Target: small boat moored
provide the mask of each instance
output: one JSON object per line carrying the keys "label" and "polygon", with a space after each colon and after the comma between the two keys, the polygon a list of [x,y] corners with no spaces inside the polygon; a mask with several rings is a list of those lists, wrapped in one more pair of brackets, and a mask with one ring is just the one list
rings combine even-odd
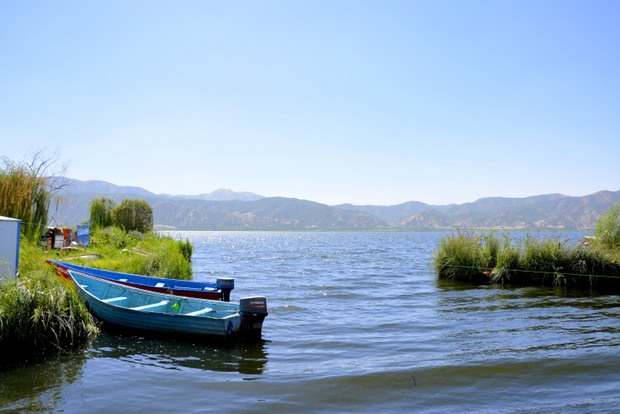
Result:
{"label": "small boat moored", "polygon": [[258,296],[242,298],[239,304],[162,294],[143,290],[105,280],[80,272],[69,270],[68,272],[81,298],[94,315],[106,323],[133,330],[172,334],[212,337],[227,340],[236,339],[261,340],[263,321],[268,314],[266,298]]}
{"label": "small boat moored", "polygon": [[218,278],[215,283],[199,282],[160,278],[116,272],[99,269],[52,260],[46,260],[47,263],[53,267],[57,278],[62,282],[70,286],[74,286],[68,271],[72,270],[100,278],[140,289],[161,293],[205,299],[214,300],[230,301],[230,293],[234,288],[234,278]]}

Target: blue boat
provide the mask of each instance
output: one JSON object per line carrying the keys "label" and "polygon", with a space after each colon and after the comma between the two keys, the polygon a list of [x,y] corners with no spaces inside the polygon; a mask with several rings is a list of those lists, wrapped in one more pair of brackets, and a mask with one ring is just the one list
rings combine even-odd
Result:
{"label": "blue boat", "polygon": [[143,290],[105,280],[80,272],[69,270],[69,274],[81,298],[94,315],[106,323],[133,330],[170,334],[207,336],[227,340],[238,338],[253,340],[261,338],[263,320],[268,315],[266,297],[254,297],[242,298],[239,304],[162,294]]}
{"label": "blue boat", "polygon": [[69,275],[69,270],[73,270],[107,280],[145,290],[162,293],[205,299],[229,301],[231,289],[234,289],[234,278],[218,278],[216,283],[211,283],[160,278],[116,272],[93,268],[52,260],[46,260],[47,263],[52,266],[58,279],[69,286],[74,286]]}

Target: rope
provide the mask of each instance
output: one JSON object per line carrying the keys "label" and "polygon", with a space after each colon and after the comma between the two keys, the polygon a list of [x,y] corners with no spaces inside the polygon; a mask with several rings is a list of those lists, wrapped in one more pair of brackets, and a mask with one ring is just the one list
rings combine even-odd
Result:
{"label": "rope", "polygon": [[[516,272],[540,274],[548,274],[552,273],[557,276],[575,276],[598,277],[607,278],[620,279],[620,276],[606,275],[584,274],[569,273],[565,272],[551,271],[531,270],[510,269],[501,269],[511,272]],[[456,265],[440,264],[439,267],[462,268],[484,270],[492,271],[494,268],[475,266]]]}

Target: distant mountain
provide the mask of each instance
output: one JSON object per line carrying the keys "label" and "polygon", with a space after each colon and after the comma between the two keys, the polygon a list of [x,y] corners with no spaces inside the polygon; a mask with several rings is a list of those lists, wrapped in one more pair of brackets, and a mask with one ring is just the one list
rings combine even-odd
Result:
{"label": "distant mountain", "polygon": [[[425,209],[423,203],[416,204],[406,203],[395,206],[355,206],[347,205],[347,208],[361,211],[370,212],[386,221],[390,227],[398,229],[556,229],[584,230],[592,229],[600,214],[616,203],[620,202],[620,191],[601,191],[590,195],[579,197],[574,197],[558,194],[542,195],[523,198],[509,198],[495,197],[483,198],[471,203],[455,204],[440,206],[429,206]],[[403,217],[403,213],[414,212],[407,217]]]}
{"label": "distant mountain", "polygon": [[107,182],[94,180],[82,181],[63,177],[61,181],[64,186],[64,192],[71,194],[77,193],[110,194],[137,194],[145,196],[152,196],[156,195],[140,187],[124,186],[120,186]]}
{"label": "distant mountain", "polygon": [[434,209],[423,211],[424,212],[417,213],[393,225],[401,229],[407,229],[411,230],[420,229],[445,229],[450,228],[453,224],[453,220],[444,214]]}
{"label": "distant mountain", "polygon": [[232,200],[249,201],[253,201],[258,200],[264,198],[263,196],[253,193],[249,192],[235,192],[231,190],[225,189],[219,189],[211,193],[205,194],[200,194],[195,197],[197,198],[206,200],[217,201],[228,201]]}
{"label": "distant mountain", "polygon": [[210,200],[216,201],[235,200],[251,201],[260,199],[265,197],[254,193],[248,192],[237,192],[227,189],[219,189],[211,193],[206,193],[195,195],[180,195],[158,194],[153,193],[140,187],[124,186],[119,186],[108,182],[93,180],[84,181],[73,179],[63,177],[61,181],[65,187],[66,194],[103,194],[107,195],[116,194],[136,194],[147,197],[157,196],[183,199],[186,198]]}
{"label": "distant mountain", "polygon": [[280,197],[263,197],[258,194],[221,189],[208,194],[174,196],[163,194],[155,194],[139,187],[118,186],[102,181],[82,181],[69,179],[62,193],[64,201],[52,219],[53,223],[73,226],[88,220],[88,210],[92,198],[104,195],[113,199],[119,204],[123,199],[143,199],[153,207],[156,227],[186,230],[303,230],[314,229],[337,230],[369,230],[384,229],[407,230],[456,229],[536,229],[579,230],[592,229],[600,214],[620,201],[620,191],[602,191],[582,197],[572,197],[559,194],[541,195],[523,198],[511,198],[495,197],[483,198],[471,203],[443,205],[431,205],[416,201],[412,201],[392,206],[359,206],[348,204],[329,206],[311,201]]}
{"label": "distant mountain", "polygon": [[188,230],[204,229],[251,230],[257,229],[298,230],[321,229],[344,230],[348,229],[367,230],[387,227],[386,223],[369,214],[357,211],[340,209],[310,201],[278,197],[264,197],[251,193],[237,193],[230,190],[219,190],[213,193],[194,196],[182,196],[158,195],[137,187],[121,187],[103,182],[70,180],[62,192],[65,201],[59,205],[59,209],[52,217],[53,224],[74,226],[88,220],[90,203],[94,197],[106,196],[112,199],[118,204],[124,199],[138,199],[147,201],[153,208],[155,225],[160,228],[167,228]]}
{"label": "distant mountain", "polygon": [[338,209],[310,201],[278,197],[270,197],[252,201],[227,201],[187,200],[183,203],[167,200],[162,200],[151,203],[156,219],[156,223],[180,229],[217,229],[240,230],[244,229],[295,230],[322,229],[343,230],[348,229],[369,230],[388,226],[374,216],[361,212]]}
{"label": "distant mountain", "polygon": [[333,206],[339,208],[348,209],[365,212],[373,215],[382,220],[388,221],[392,221],[400,219],[405,219],[411,216],[433,208],[434,207],[423,202],[413,201],[391,206],[379,206],[371,205],[357,206],[350,204],[344,204]]}

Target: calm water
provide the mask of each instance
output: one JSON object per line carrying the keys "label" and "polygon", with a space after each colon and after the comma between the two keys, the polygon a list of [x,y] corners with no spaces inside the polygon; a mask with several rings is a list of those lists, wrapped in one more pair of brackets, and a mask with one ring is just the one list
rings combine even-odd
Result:
{"label": "calm water", "polygon": [[263,330],[264,343],[222,348],[102,334],[85,349],[0,374],[0,405],[2,412],[225,412],[229,413],[264,412],[486,412],[543,413],[620,412],[620,297],[542,288],[472,287],[439,282],[428,263],[443,233],[381,232],[182,232],[169,234],[194,242],[194,279],[211,281],[220,276],[235,277],[234,299],[250,295],[268,296],[270,312]]}

